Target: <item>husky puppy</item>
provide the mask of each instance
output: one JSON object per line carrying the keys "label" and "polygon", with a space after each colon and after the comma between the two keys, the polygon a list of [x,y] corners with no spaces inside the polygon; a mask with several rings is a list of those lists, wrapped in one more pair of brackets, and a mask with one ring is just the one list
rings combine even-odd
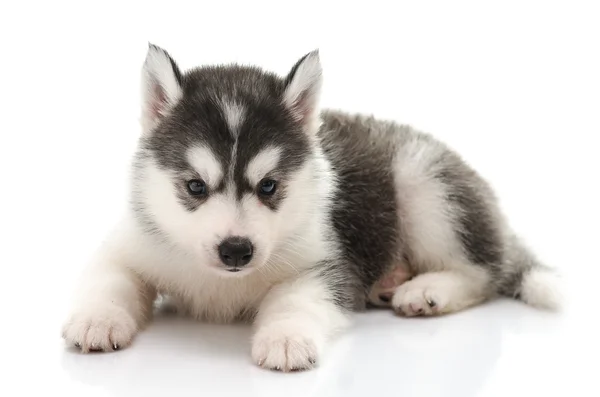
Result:
{"label": "husky puppy", "polygon": [[461,311],[497,296],[513,297],[535,307],[555,309],[561,301],[555,271],[538,262],[508,226],[487,183],[447,146],[427,134],[394,122],[319,108],[322,73],[318,50],[303,56],[284,77],[255,67],[238,65],[204,66],[183,72],[166,51],[150,43],[142,72],[141,133],[131,168],[130,200],[122,220],[101,246],[84,274],[73,309],[63,328],[64,338],[84,351],[110,351],[126,347],[151,319],[156,298],[163,295],[193,318],[217,322],[252,321],[254,329],[251,354],[256,365],[286,371],[314,367],[326,343],[349,324],[352,312],[364,310],[368,303],[389,306],[404,316],[431,316]]}

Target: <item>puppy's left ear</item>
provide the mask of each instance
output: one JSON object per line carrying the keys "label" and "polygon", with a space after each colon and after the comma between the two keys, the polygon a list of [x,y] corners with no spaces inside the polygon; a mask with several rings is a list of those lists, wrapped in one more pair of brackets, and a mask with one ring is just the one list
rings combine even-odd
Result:
{"label": "puppy's left ear", "polygon": [[318,49],[307,54],[297,61],[285,79],[285,85],[284,102],[286,106],[291,111],[293,116],[305,126],[311,129],[318,120],[319,104],[322,82],[322,70],[319,53]]}
{"label": "puppy's left ear", "polygon": [[153,44],[149,43],[146,58],[143,66],[141,86],[142,92],[142,128],[145,134],[152,130],[162,118],[166,116],[172,108],[181,98],[183,92],[182,85],[182,74],[176,63],[165,50]]}

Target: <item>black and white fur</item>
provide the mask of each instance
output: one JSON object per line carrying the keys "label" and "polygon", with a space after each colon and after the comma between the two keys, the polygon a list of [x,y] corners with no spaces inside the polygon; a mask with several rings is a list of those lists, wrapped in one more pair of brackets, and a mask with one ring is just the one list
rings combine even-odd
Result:
{"label": "black and white fur", "polygon": [[[393,122],[319,108],[322,74],[318,51],[305,55],[284,78],[257,68],[237,65],[201,67],[183,73],[165,50],[150,44],[142,75],[142,132],[132,166],[130,205],[123,219],[102,246],[84,275],[75,306],[62,331],[65,339],[85,351],[125,348],[152,317],[154,301],[161,295],[194,318],[223,322],[243,319],[253,321],[252,357],[259,366],[287,371],[313,367],[327,341],[349,324],[351,312],[363,310],[369,301],[378,300],[371,292],[379,280],[402,264],[408,264],[413,278],[395,287],[390,306],[403,315],[429,315],[457,312],[499,295],[514,297],[536,307],[556,308],[560,301],[555,272],[539,263],[510,230],[487,183],[455,153],[429,135]],[[227,238],[246,239],[252,248],[252,257],[247,265],[233,266],[221,260],[219,247]],[[187,189],[189,180],[204,181],[206,193],[196,197]],[[265,180],[276,182],[275,194],[265,196],[260,189]]]}

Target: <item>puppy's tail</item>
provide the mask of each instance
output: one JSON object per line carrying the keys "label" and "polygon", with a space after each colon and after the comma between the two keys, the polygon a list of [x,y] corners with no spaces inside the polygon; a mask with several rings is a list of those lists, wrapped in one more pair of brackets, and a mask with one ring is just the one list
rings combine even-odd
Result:
{"label": "puppy's tail", "polygon": [[515,235],[511,240],[507,248],[505,262],[501,265],[498,290],[501,294],[521,301],[533,307],[549,310],[558,310],[562,307],[563,299],[561,278],[557,271],[541,263],[533,254]]}

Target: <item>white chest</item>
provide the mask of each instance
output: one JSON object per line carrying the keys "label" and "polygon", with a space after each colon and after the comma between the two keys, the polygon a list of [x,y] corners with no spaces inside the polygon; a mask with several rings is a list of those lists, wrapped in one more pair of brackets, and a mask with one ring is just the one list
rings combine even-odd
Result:
{"label": "white chest", "polygon": [[239,317],[254,313],[265,295],[273,284],[263,277],[259,271],[253,270],[246,276],[238,277],[225,274],[221,275],[216,271],[201,265],[170,260],[162,263],[153,263],[151,267],[147,264],[140,271],[146,281],[155,287],[160,294],[168,295],[176,305],[178,309],[195,318],[218,322],[230,322]]}

